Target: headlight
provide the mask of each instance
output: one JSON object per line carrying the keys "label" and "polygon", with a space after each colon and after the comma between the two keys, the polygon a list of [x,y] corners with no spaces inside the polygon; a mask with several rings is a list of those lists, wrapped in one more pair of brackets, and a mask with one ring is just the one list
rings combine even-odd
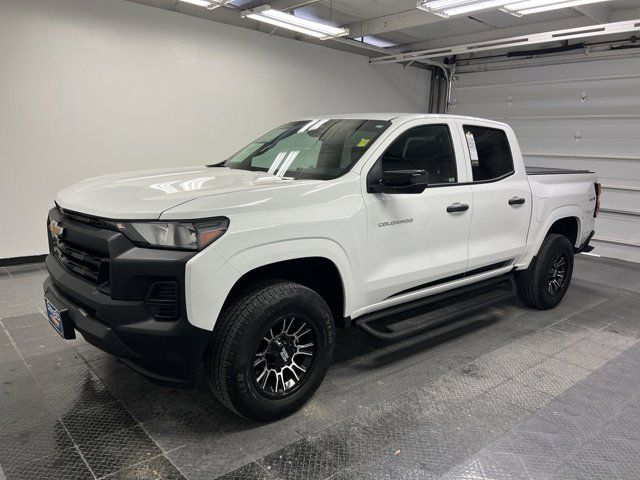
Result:
{"label": "headlight", "polygon": [[201,220],[191,222],[164,222],[160,221],[138,222],[110,222],[114,227],[137,245],[175,249],[202,250],[219,238],[225,233],[229,225],[229,219],[224,217]]}

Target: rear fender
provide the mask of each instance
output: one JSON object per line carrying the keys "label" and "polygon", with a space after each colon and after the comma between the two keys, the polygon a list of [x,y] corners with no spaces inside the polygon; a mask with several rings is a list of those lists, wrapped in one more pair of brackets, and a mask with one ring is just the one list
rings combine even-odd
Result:
{"label": "rear fender", "polygon": [[533,258],[539,251],[544,240],[552,226],[557,221],[566,218],[576,218],[578,225],[578,232],[576,241],[574,247],[580,247],[585,237],[582,226],[582,209],[577,205],[569,205],[556,208],[549,213],[543,222],[538,222],[538,219],[532,216],[532,221],[525,251],[516,264],[519,269],[527,268]]}

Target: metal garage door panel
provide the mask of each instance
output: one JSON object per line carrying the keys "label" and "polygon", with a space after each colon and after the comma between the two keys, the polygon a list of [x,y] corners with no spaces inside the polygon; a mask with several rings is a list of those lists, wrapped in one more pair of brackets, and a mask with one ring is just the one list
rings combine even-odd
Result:
{"label": "metal garage door panel", "polygon": [[[628,211],[636,213],[640,216],[640,202],[637,201],[638,192],[633,190],[625,190],[618,187],[625,187],[618,182],[609,181],[604,184],[604,187],[602,197],[602,202],[603,208],[622,211]],[[640,185],[636,187],[640,189]]]}
{"label": "metal garage door panel", "polygon": [[[563,155],[568,154],[576,155],[587,154],[590,156],[596,155],[606,159],[610,155],[617,157],[637,157],[640,161],[640,138],[630,138],[624,139],[616,138],[612,139],[604,138],[585,138],[583,133],[583,137],[577,141],[573,138],[562,138],[548,137],[542,146],[540,142],[540,137],[528,137],[524,135],[519,137],[522,151],[528,154],[533,154],[539,152],[551,152]],[[635,164],[629,164],[629,167],[636,169],[640,166],[640,162]],[[640,176],[640,169],[634,173]]]}
{"label": "metal garage door panel", "polygon": [[604,186],[602,204],[604,211],[597,222],[598,251],[605,255],[640,261],[640,58],[628,58],[577,62],[565,64],[458,73],[452,94],[454,102],[450,113],[492,118],[511,124],[520,140],[526,163],[530,165],[572,168],[587,168],[596,172]]}
{"label": "metal garage door panel", "polygon": [[[614,97],[592,98],[587,102],[581,103],[575,98],[556,98],[547,100],[513,101],[510,105],[508,101],[494,102],[472,102],[463,104],[464,114],[475,116],[489,116],[493,118],[509,119],[509,117],[558,115],[560,111],[564,115],[637,115],[640,109],[640,96],[634,97]],[[450,113],[458,113],[461,106],[455,96],[456,105]]]}
{"label": "metal garage door panel", "polygon": [[[600,180],[621,180],[619,183],[627,179],[633,180],[630,174],[631,170],[637,171],[639,162],[631,162],[624,160],[607,160],[600,158],[563,157],[555,156],[546,156],[524,155],[526,165],[578,169],[587,169],[596,172]],[[630,182],[629,184],[623,183],[623,185],[634,185]]]}
{"label": "metal garage door panel", "polygon": [[[628,96],[637,96],[637,91],[640,75],[624,78],[612,77],[608,80],[570,82],[529,84],[489,86],[456,87],[455,98],[460,103],[467,103],[480,101],[485,102],[505,102],[510,98],[515,102],[531,100],[574,99],[578,102],[587,101],[592,98],[599,98],[613,96],[623,97]],[[615,82],[616,86],[615,91],[611,89],[611,82]],[[553,88],[549,89],[550,84]]]}
{"label": "metal garage door panel", "polygon": [[564,119],[554,118],[552,122],[548,119],[532,119],[528,120],[512,119],[506,121],[519,136],[550,138],[574,138],[577,132],[584,138],[626,139],[640,136],[640,111],[637,116],[626,118],[572,118]]}
{"label": "metal garage door panel", "polygon": [[471,72],[458,75],[456,86],[491,85],[497,84],[524,83],[543,81],[557,80],[556,84],[561,83],[566,79],[581,78],[599,78],[605,76],[630,76],[637,75],[640,71],[640,59],[635,58],[625,59],[608,59],[570,63],[565,63],[558,65],[536,66],[514,69],[505,69],[489,71]]}
{"label": "metal garage door panel", "polygon": [[606,239],[614,239],[628,240],[637,244],[640,245],[640,230],[634,229],[634,225],[636,225],[635,216],[613,213],[603,212],[599,218],[599,223],[602,230],[598,232],[597,236]]}

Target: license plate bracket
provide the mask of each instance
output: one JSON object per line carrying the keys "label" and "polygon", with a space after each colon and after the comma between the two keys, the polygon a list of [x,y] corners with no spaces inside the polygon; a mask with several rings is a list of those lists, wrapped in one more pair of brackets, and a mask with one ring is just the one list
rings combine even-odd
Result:
{"label": "license plate bracket", "polygon": [[68,309],[60,307],[51,299],[45,295],[44,299],[45,301],[46,315],[51,325],[62,338],[67,339],[74,339],[76,338],[74,326],[72,321],[68,316]]}

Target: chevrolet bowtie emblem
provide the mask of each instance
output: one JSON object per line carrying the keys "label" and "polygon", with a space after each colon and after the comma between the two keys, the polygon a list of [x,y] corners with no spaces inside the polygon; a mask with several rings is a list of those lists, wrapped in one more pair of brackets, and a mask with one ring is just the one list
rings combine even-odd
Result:
{"label": "chevrolet bowtie emblem", "polygon": [[59,225],[57,221],[53,220],[50,223],[49,227],[50,233],[51,231],[52,236],[56,238],[61,236],[64,230],[64,228],[60,226]]}

